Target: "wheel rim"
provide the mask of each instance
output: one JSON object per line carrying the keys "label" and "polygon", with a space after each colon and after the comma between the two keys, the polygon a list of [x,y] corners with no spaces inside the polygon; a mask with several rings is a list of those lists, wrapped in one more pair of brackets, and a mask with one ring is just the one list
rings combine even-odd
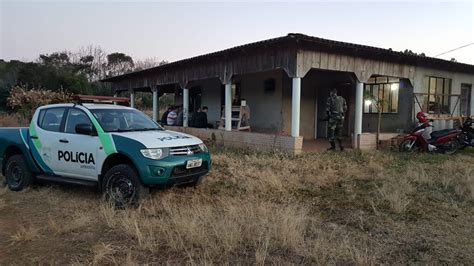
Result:
{"label": "wheel rim", "polygon": [[452,140],[450,141],[446,144],[445,145],[446,149],[446,153],[450,154],[456,152],[456,151],[458,148],[458,142],[456,140]]}
{"label": "wheel rim", "polygon": [[406,152],[413,152],[416,148],[415,142],[417,141],[414,140],[405,140],[402,144],[402,150]]}
{"label": "wheel rim", "polygon": [[109,195],[114,201],[120,205],[122,205],[127,204],[131,202],[135,196],[136,192],[136,189],[132,182],[127,178],[123,176],[118,176],[120,177],[116,177],[112,178],[110,182]]}
{"label": "wheel rim", "polygon": [[22,171],[18,164],[14,163],[10,164],[10,165],[8,169],[9,181],[9,182],[12,187],[17,187],[21,184],[22,178]]}

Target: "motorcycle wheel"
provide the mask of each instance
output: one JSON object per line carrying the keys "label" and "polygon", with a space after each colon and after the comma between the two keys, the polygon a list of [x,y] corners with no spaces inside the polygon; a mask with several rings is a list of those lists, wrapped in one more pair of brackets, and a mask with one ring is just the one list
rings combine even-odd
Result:
{"label": "motorcycle wheel", "polygon": [[443,147],[444,153],[449,155],[453,154],[459,149],[463,146],[461,144],[457,139],[454,139],[444,144]]}
{"label": "motorcycle wheel", "polygon": [[411,140],[407,139],[402,141],[399,147],[399,151],[402,152],[412,153],[419,150],[419,146],[417,145],[416,140]]}

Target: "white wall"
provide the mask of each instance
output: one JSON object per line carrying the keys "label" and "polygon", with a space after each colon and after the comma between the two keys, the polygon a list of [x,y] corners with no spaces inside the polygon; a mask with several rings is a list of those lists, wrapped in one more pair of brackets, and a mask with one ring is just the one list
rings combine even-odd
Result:
{"label": "white wall", "polygon": [[[440,70],[432,69],[421,67],[416,68],[414,83],[414,93],[426,93],[427,91],[429,79],[430,76],[440,77],[444,78],[448,78],[452,80],[451,89],[451,94],[461,94],[461,83],[471,84],[474,88],[474,74],[466,74]],[[474,93],[471,93],[471,114],[474,114]],[[451,109],[456,105],[457,97],[451,97]],[[454,115],[459,114],[460,106],[460,102],[458,102],[455,110],[454,111]],[[414,113],[421,111],[418,104],[415,104]]]}
{"label": "white wall", "polygon": [[[241,97],[246,100],[251,112],[250,119],[250,124],[252,129],[258,132],[263,132],[274,133],[282,131],[282,76],[283,70],[276,70],[274,71],[262,72],[244,75],[236,77],[235,81],[241,81]],[[264,81],[271,78],[275,79],[275,91],[271,92],[265,92],[264,85]]]}

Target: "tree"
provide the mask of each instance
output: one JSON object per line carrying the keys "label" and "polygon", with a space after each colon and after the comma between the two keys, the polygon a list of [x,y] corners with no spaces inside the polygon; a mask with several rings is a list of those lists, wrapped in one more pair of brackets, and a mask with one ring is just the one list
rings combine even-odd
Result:
{"label": "tree", "polygon": [[160,60],[157,58],[147,58],[143,60],[137,60],[135,63],[134,71],[137,71],[146,69],[158,66],[160,66],[164,65],[168,63],[169,62],[164,60]]}
{"label": "tree", "polygon": [[29,89],[25,86],[14,86],[11,90],[10,95],[7,99],[8,106],[21,115],[25,122],[29,121],[32,117],[37,108],[43,105],[51,104],[56,103],[62,103],[69,102],[71,98],[69,93],[63,90],[55,91],[40,89]]}
{"label": "tree", "polygon": [[107,56],[107,68],[109,72],[109,76],[113,76],[120,75],[126,73],[127,73],[133,70],[134,64],[133,58],[123,53],[119,53],[115,52],[117,53],[112,53],[108,55]]}

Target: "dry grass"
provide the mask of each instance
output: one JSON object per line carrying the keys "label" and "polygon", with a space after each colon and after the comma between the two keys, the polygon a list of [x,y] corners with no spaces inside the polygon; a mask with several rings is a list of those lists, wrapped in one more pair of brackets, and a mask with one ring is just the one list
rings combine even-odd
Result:
{"label": "dry grass", "polygon": [[25,226],[21,225],[19,229],[10,237],[11,242],[16,242],[31,241],[34,239],[39,237],[39,228],[33,225]]}
{"label": "dry grass", "polygon": [[[418,155],[372,152],[318,153],[293,157],[277,153],[258,153],[221,149],[213,151],[214,168],[200,187],[185,189],[175,188],[157,191],[137,209],[117,210],[100,200],[100,195],[93,190],[63,186],[38,186],[25,193],[15,193],[0,189],[0,199],[7,205],[1,210],[7,222],[21,219],[20,225],[34,217],[36,227],[20,227],[4,223],[5,232],[14,232],[22,242],[22,252],[45,254],[34,261],[76,264],[117,264],[136,265],[145,263],[156,264],[366,264],[393,263],[467,263],[474,261],[474,245],[472,241],[474,217],[474,174],[473,170],[474,156],[470,153],[452,156],[422,154]],[[32,262],[6,256],[0,264],[18,264]],[[19,245],[11,245],[6,252],[15,252]],[[57,252],[50,252],[52,245]]]}
{"label": "dry grass", "polygon": [[29,123],[28,122],[24,122],[22,118],[17,114],[12,114],[0,113],[0,127],[14,127],[25,126]]}

